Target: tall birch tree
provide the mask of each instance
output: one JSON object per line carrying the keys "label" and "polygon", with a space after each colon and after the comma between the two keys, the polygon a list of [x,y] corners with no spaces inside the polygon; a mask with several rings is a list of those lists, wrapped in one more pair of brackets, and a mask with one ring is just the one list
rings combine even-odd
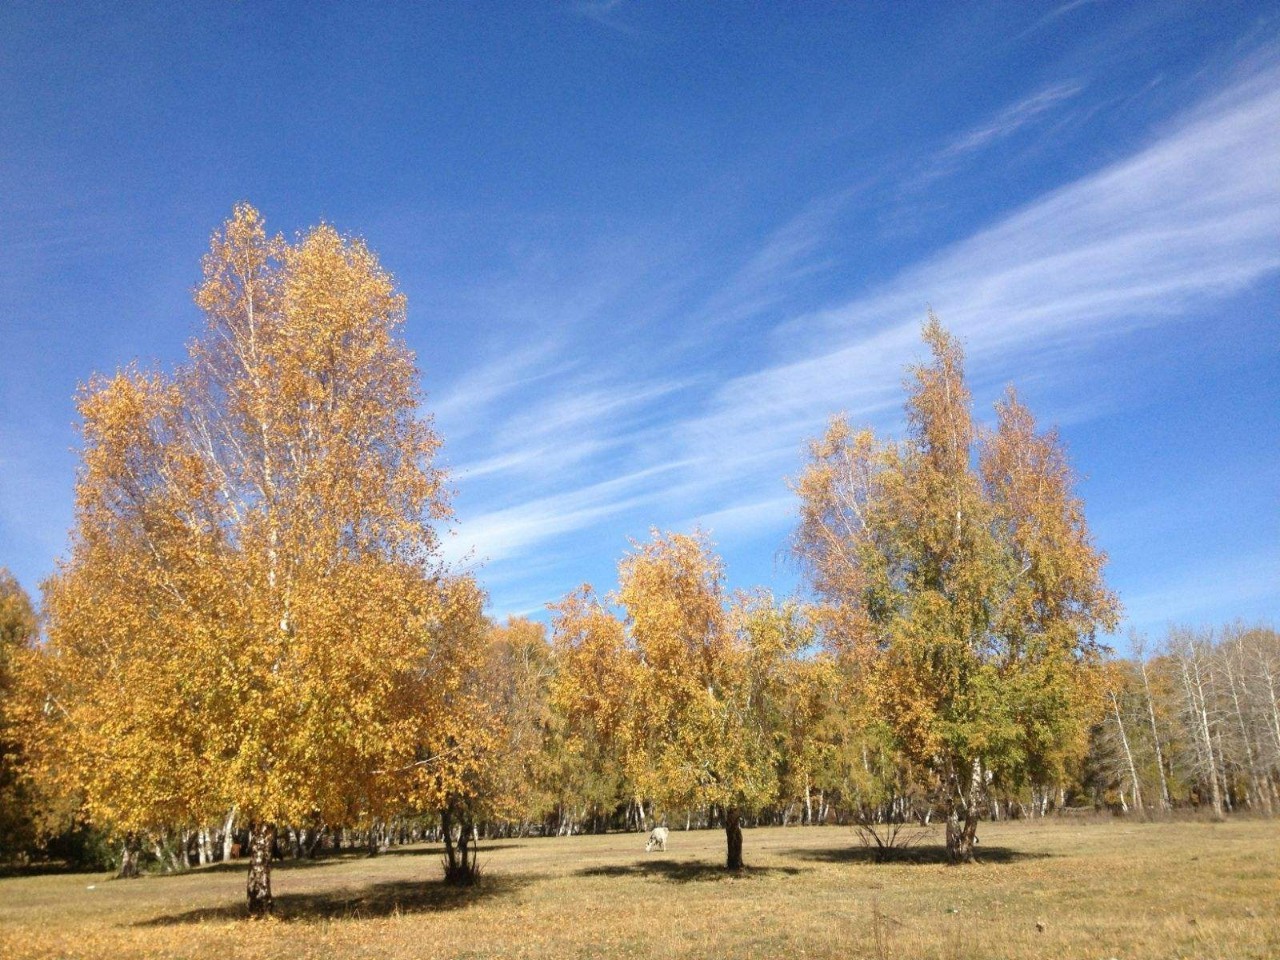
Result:
{"label": "tall birch tree", "polygon": [[29,596],[9,570],[0,566],[0,861],[8,859],[34,842],[36,833],[36,800],[31,779],[24,770],[20,735],[21,715],[17,701],[21,689],[18,675],[25,655],[36,641],[38,630],[37,618]]}
{"label": "tall birch tree", "polygon": [[832,609],[832,642],[865,664],[864,691],[910,761],[930,770],[938,783],[937,799],[947,814],[947,846],[953,861],[971,861],[984,794],[991,783],[1050,782],[1068,760],[1085,752],[1090,724],[1099,711],[1096,633],[1115,626],[1119,605],[1102,580],[1103,555],[1092,542],[1070,468],[1055,433],[1038,431],[1034,418],[1012,391],[997,407],[998,426],[983,432],[974,423],[961,346],[931,314],[923,332],[932,359],[908,370],[907,436],[899,443],[881,441],[869,430],[854,432],[843,417],[835,418],[825,436],[812,444],[809,463],[796,484],[802,507],[794,548],[815,593]]}
{"label": "tall birch tree", "polygon": [[365,244],[320,225],[291,242],[268,235],[259,212],[243,204],[213,237],[195,298],[205,320],[185,365],[172,375],[129,369],[92,380],[79,396],[83,443],[71,552],[47,584],[48,644],[42,657],[44,720],[33,733],[33,749],[74,774],[91,818],[119,830],[136,850],[139,835],[162,825],[214,823],[233,808],[252,825],[247,900],[251,915],[272,910],[270,863],[276,825],[320,820],[333,825],[384,815],[402,804],[413,782],[397,772],[414,768],[441,722],[451,658],[437,656],[433,645],[453,611],[453,585],[437,558],[435,523],[449,516],[443,477],[435,461],[441,442],[422,407],[414,359],[402,338],[405,298]]}

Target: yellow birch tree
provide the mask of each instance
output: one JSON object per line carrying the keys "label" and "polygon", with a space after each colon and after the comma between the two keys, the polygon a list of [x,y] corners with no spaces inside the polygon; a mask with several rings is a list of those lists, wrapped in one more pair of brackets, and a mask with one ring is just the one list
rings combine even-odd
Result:
{"label": "yellow birch tree", "polygon": [[665,809],[711,805],[723,809],[729,870],[742,869],[742,818],[776,797],[778,748],[767,714],[771,698],[786,678],[781,665],[793,635],[760,598],[745,598],[733,605],[725,592],[723,567],[704,536],[654,533],[652,541],[639,546],[620,562],[618,600],[626,619],[618,622],[584,590],[560,606],[555,626],[559,644],[576,652],[562,663],[559,697],[576,701],[580,710],[590,714],[618,756],[631,791]]}
{"label": "yellow birch tree", "polygon": [[8,569],[0,566],[0,862],[10,859],[33,844],[37,833],[36,799],[31,780],[24,771],[20,735],[20,714],[16,702],[21,690],[19,675],[28,650],[35,644],[38,634],[37,617],[28,595]]}
{"label": "yellow birch tree", "polygon": [[401,335],[406,301],[367,246],[322,225],[291,242],[268,236],[258,211],[242,204],[213,238],[195,299],[205,318],[186,365],[171,376],[130,369],[91,381],[79,397],[83,442],[71,552],[46,585],[49,641],[38,662],[41,707],[33,717],[29,747],[39,762],[75,780],[90,817],[125,834],[127,852],[140,834],[164,824],[207,823],[233,808],[252,823],[247,898],[251,915],[271,911],[270,858],[276,824],[319,820],[334,825],[383,815],[403,803],[444,719],[455,659],[436,649],[451,618],[474,608],[438,561],[434,523],[450,516],[441,472],[434,463],[441,442],[423,411],[414,360]]}

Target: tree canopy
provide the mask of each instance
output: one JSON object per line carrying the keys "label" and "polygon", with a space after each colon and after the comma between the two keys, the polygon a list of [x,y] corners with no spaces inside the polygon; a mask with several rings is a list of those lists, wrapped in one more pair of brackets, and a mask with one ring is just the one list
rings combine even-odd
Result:
{"label": "tree canopy", "polygon": [[796,485],[801,501],[801,522],[793,545],[816,594],[826,605],[831,644],[857,666],[862,691],[891,730],[897,747],[936,779],[936,793],[949,811],[948,845],[956,859],[970,859],[981,799],[989,783],[1017,781],[1058,770],[1066,756],[1084,752],[1097,689],[1098,631],[1116,626],[1119,605],[1102,580],[1103,554],[1094,546],[1065,456],[1055,433],[1038,433],[1033,417],[1011,389],[997,408],[997,427],[986,431],[974,424],[960,343],[931,315],[923,333],[932,360],[908,371],[905,440],[886,443],[836,417],[824,437],[812,444],[809,463]]}
{"label": "tree canopy", "polygon": [[629,789],[665,810],[710,804],[723,810],[727,841],[727,864],[732,870],[742,867],[741,816],[772,801],[777,794],[778,748],[767,713],[787,681],[786,665],[803,636],[787,613],[775,610],[769,597],[727,597],[722,566],[703,534],[657,533],[621,560],[616,599],[625,616],[615,620],[586,587],[559,605],[555,628],[558,642],[567,653],[568,668],[558,676],[559,696],[574,711],[587,714],[618,756]]}

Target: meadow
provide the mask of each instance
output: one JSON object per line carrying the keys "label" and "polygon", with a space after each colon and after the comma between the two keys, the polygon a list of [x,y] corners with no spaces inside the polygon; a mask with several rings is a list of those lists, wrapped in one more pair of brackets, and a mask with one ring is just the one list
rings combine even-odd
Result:
{"label": "meadow", "polygon": [[340,958],[559,957],[703,958],[710,957],[869,958],[1132,958],[1266,958],[1280,956],[1280,831],[1275,821],[1147,822],[1090,818],[983,824],[977,864],[955,868],[942,863],[941,837],[929,836],[900,862],[876,863],[848,827],[774,828],[745,831],[747,871],[732,877],[720,868],[725,839],[719,831],[673,831],[668,852],[645,854],[639,833],[497,841],[483,845],[481,883],[470,890],[442,884],[440,847],[428,845],[395,848],[375,858],[348,856],[276,866],[277,916],[266,921],[245,919],[243,862],[125,881],[85,873],[0,879],[0,957]]}

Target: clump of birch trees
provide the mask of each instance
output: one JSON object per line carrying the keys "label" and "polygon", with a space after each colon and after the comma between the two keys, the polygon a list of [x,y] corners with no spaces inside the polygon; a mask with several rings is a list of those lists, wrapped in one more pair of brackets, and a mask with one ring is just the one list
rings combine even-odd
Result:
{"label": "clump of birch trees", "polygon": [[1280,634],[1268,627],[1233,624],[1219,630],[1173,627],[1158,646],[1136,637],[1131,657],[1114,661],[1106,687],[1104,716],[1096,729],[1083,780],[1094,802],[1139,814],[1166,813],[1177,808],[1196,807],[1219,817],[1240,809],[1270,815],[1280,808]]}

